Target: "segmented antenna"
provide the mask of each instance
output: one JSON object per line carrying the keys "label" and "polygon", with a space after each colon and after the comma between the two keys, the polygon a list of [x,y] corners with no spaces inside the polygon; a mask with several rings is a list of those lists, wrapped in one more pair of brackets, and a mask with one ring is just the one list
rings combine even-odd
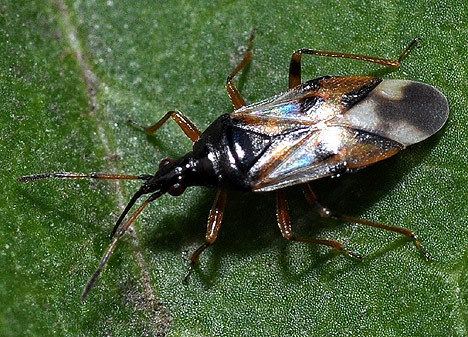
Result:
{"label": "segmented antenna", "polygon": [[[122,223],[128,213],[139,198],[145,193],[142,188],[134,194],[117,221],[112,232],[111,241],[99,263],[97,268],[89,280],[84,288],[80,299],[84,302],[92,289],[93,289],[102,273],[107,265],[109,260],[113,254],[120,238],[125,234],[129,227],[133,224],[150,202],[152,202],[163,194],[160,190],[154,193],[144,201],[126,222]],[[45,179],[87,179],[110,180],[149,180],[153,175],[136,175],[105,173],[89,173],[57,172],[52,172],[23,176],[17,179],[21,182],[30,182]]]}
{"label": "segmented antenna", "polygon": [[[119,239],[126,233],[128,229],[137,219],[141,214],[146,207],[153,201],[160,197],[164,193],[161,191],[157,191],[148,197],[137,209],[130,217],[130,218],[116,229],[111,242],[108,247],[105,253],[101,259],[97,268],[87,283],[84,289],[81,297],[82,301],[85,301],[89,293],[96,284],[102,272],[105,268],[108,262],[114,251]],[[127,205],[126,210],[131,208],[135,202],[142,194],[139,190]],[[126,214],[124,210],[123,214]]]}
{"label": "segmented antenna", "polygon": [[99,278],[102,272],[106,266],[116,247],[118,241],[120,237],[114,237],[108,247],[105,253],[101,259],[97,268],[91,277],[88,281],[84,288],[81,296],[81,300],[84,302],[86,299],[89,293],[95,285]]}
{"label": "segmented antenna", "polygon": [[83,173],[63,172],[54,172],[50,173],[44,173],[25,176],[18,178],[18,181],[23,182],[28,182],[45,179],[88,179],[111,180],[147,180],[153,176],[149,175],[129,175],[125,174],[103,173],[91,173],[87,174]]}

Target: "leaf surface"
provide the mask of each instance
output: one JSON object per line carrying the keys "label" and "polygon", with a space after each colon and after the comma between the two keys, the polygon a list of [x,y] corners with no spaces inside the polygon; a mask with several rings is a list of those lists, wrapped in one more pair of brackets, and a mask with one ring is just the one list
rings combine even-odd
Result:
{"label": "leaf surface", "polygon": [[[468,210],[467,175],[468,93],[466,52],[467,6],[463,1],[288,1],[259,1],[153,2],[81,1],[18,2],[8,0],[0,5],[0,68],[2,216],[0,240],[0,336],[140,336],[144,335],[199,336],[467,336],[467,275]],[[178,198],[162,197],[141,217],[134,234],[122,242],[98,285],[84,305],[78,297],[108,243],[108,235],[122,208],[139,185],[132,182],[44,181],[20,185],[17,176],[49,171],[154,173],[161,158],[179,156],[190,150],[190,143],[172,121],[152,138],[126,125],[128,118],[148,126],[169,110],[179,109],[203,130],[219,115],[233,110],[224,89],[225,78],[241,57],[250,29],[257,27],[254,62],[240,78],[239,87],[247,100],[254,102],[286,89],[289,59],[293,50],[303,47],[374,55],[394,58],[413,37],[422,36],[424,43],[409,56],[399,71],[389,73],[356,61],[304,57],[304,80],[324,75],[371,74],[422,81],[438,87],[448,98],[451,109],[448,124],[438,135],[407,150],[396,157],[355,174],[313,183],[322,203],[340,212],[410,228],[419,235],[435,260],[427,264],[409,241],[391,233],[355,225],[321,221],[305,202],[299,190],[288,190],[295,228],[304,235],[337,239],[368,257],[361,264],[321,247],[284,242],[277,228],[273,195],[231,193],[220,239],[202,258],[201,265],[187,286],[181,283],[187,269],[187,257],[203,241],[205,221],[215,192],[195,187]]]}

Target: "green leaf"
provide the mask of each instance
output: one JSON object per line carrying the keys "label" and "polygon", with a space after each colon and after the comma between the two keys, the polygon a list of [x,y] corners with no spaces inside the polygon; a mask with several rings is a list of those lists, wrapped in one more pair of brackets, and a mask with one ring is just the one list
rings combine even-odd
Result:
{"label": "green leaf", "polygon": [[[0,235],[0,336],[134,336],[151,335],[194,336],[467,336],[468,195],[467,191],[468,73],[466,58],[467,6],[463,1],[283,1],[219,2],[68,1],[20,2],[8,0],[0,4],[0,69],[2,216]],[[361,264],[322,247],[284,242],[276,226],[274,196],[231,193],[220,239],[202,258],[200,267],[186,286],[181,282],[187,270],[187,256],[203,242],[205,221],[215,192],[195,187],[176,199],[164,196],[145,212],[137,224],[135,235],[124,240],[86,303],[80,301],[81,291],[109,242],[108,235],[123,206],[139,185],[133,182],[43,181],[21,185],[18,176],[49,171],[154,173],[161,158],[182,155],[190,149],[190,143],[172,121],[152,138],[126,125],[128,117],[147,126],[172,108],[182,111],[203,130],[218,116],[232,110],[224,88],[225,77],[240,58],[251,28],[256,27],[255,60],[238,85],[251,102],[272,96],[286,88],[289,58],[293,50],[304,47],[395,57],[414,36],[422,36],[423,45],[412,53],[399,70],[385,77],[412,79],[435,85],[448,96],[452,115],[441,133],[393,158],[355,174],[314,184],[322,203],[337,211],[410,228],[419,235],[435,260],[427,264],[411,243],[391,233],[356,225],[321,222],[296,190],[288,191],[295,225],[302,234],[336,239],[368,257]],[[355,61],[304,57],[305,79],[328,74],[370,74],[379,67]]]}

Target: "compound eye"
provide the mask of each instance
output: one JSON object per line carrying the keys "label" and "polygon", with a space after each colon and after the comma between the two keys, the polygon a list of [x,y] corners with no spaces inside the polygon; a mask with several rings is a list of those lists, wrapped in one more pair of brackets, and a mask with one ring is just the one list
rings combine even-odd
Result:
{"label": "compound eye", "polygon": [[182,194],[185,190],[185,186],[179,183],[176,183],[169,188],[167,192],[171,195],[174,196],[178,196]]}
{"label": "compound eye", "polygon": [[160,169],[170,164],[172,164],[176,161],[173,159],[169,158],[165,158],[161,160],[159,164],[159,169]]}

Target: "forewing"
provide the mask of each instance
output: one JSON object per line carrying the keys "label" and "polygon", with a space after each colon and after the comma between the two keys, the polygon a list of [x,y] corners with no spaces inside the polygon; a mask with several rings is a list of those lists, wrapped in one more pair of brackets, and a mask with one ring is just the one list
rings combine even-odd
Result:
{"label": "forewing", "polygon": [[421,141],[438,131],[448,118],[448,106],[446,98],[434,87],[419,82],[398,80],[382,80],[371,77],[325,77],[310,81],[272,99],[237,110],[230,116],[239,127],[267,135],[272,139],[271,144],[249,171],[253,191],[269,191],[340,173],[349,169],[358,169],[392,156],[406,146]]}
{"label": "forewing", "polygon": [[[297,138],[292,146],[288,146],[279,142],[272,145],[269,149],[251,170],[253,184],[251,188],[255,191],[269,191],[306,182],[324,177],[338,174],[348,170],[362,168],[395,154],[404,147],[396,142],[371,133],[340,126],[331,126],[304,134]],[[281,153],[281,156],[268,156],[274,152]]]}
{"label": "forewing", "polygon": [[294,130],[300,127],[314,128],[318,124],[323,123],[345,112],[353,105],[367,95],[381,80],[377,78],[366,76],[340,77],[333,77],[327,76],[308,81],[286,92],[264,101],[243,107],[233,112],[230,116],[236,123],[249,130],[271,136],[277,136]]}
{"label": "forewing", "polygon": [[335,116],[327,125],[341,125],[369,132],[395,141],[405,146],[417,143],[431,136],[441,129],[448,117],[449,108],[446,97],[437,89],[424,83],[406,80],[384,80],[362,100],[349,109],[346,113]]}

